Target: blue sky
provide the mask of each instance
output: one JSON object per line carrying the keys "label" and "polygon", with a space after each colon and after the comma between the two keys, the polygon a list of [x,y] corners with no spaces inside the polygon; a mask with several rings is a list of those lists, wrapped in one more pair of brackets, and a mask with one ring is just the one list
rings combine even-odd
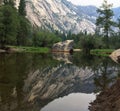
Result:
{"label": "blue sky", "polygon": [[[101,5],[103,1],[104,0],[67,0],[70,1],[75,4],[78,5],[93,5],[98,7],[101,6]],[[113,7],[120,7],[120,0],[108,0],[108,3],[113,3]]]}

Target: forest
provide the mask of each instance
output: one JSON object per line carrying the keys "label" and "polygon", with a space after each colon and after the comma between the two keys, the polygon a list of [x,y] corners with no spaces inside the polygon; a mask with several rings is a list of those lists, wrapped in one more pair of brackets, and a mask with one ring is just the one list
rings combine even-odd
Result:
{"label": "forest", "polygon": [[[30,22],[26,17],[25,2],[25,0],[20,0],[20,3],[18,9],[15,7],[14,0],[4,0],[2,4],[2,2],[0,2],[0,48],[3,49],[7,46],[19,46],[38,47],[46,47],[51,48],[53,44],[59,41],[70,40],[74,40],[75,44],[75,48],[79,48],[85,50],[85,51],[89,51],[92,49],[116,49],[120,47],[120,18],[117,19],[117,21],[113,21],[113,19],[112,19],[114,15],[113,11],[111,10],[112,6],[113,5],[109,4],[105,1],[103,3],[101,7],[97,9],[98,17],[96,20],[96,27],[95,34],[91,34],[86,32],[80,32],[77,34],[72,34],[71,31],[67,32],[61,32],[53,29],[52,31],[50,30],[40,28],[42,27],[37,27],[33,26]],[[116,30],[117,28],[117,32]]]}

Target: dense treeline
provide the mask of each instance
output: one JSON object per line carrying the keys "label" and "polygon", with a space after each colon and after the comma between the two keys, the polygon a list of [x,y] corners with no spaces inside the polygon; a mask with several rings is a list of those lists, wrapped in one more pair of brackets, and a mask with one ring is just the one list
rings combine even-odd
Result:
{"label": "dense treeline", "polygon": [[53,33],[47,30],[40,30],[42,29],[32,27],[31,23],[30,23],[26,17],[25,4],[25,0],[20,0],[20,5],[19,3],[18,11],[15,7],[14,4],[14,0],[3,0],[2,5],[0,5],[0,47],[4,48],[6,44],[7,45],[11,45],[26,46],[34,46],[47,47],[51,47],[53,43],[57,42],[61,40],[60,38],[60,34],[56,33]]}
{"label": "dense treeline", "polygon": [[[75,48],[81,48],[85,51],[89,51],[91,49],[104,49],[108,48],[106,45],[105,39],[106,41],[106,39],[107,38],[101,35],[93,34],[95,35],[89,34],[85,34],[81,32],[82,33],[76,34],[72,34],[65,38],[69,39],[73,39],[75,42]],[[111,35],[108,39],[108,41],[107,45],[108,45],[110,49],[116,49],[120,48],[120,35],[119,35],[115,33],[116,34]]]}

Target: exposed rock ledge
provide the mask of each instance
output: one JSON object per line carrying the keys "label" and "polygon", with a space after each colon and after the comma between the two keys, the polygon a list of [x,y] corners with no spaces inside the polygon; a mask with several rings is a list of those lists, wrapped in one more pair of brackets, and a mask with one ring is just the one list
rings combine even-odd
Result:
{"label": "exposed rock ledge", "polygon": [[52,51],[55,52],[73,52],[73,48],[74,42],[73,40],[65,40],[67,41],[55,43],[52,48]]}
{"label": "exposed rock ledge", "polygon": [[110,56],[115,62],[120,63],[120,49],[118,49],[113,52],[112,53]]}

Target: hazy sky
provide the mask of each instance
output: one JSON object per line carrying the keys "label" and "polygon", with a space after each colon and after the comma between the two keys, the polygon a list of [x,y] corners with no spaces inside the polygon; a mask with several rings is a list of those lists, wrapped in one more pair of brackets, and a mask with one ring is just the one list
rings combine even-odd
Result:
{"label": "hazy sky", "polygon": [[[103,1],[104,0],[67,0],[70,1],[75,4],[78,5],[94,5],[98,7],[101,6],[101,5]],[[120,5],[120,0],[108,0],[108,3],[113,3],[113,7],[119,7]]]}

